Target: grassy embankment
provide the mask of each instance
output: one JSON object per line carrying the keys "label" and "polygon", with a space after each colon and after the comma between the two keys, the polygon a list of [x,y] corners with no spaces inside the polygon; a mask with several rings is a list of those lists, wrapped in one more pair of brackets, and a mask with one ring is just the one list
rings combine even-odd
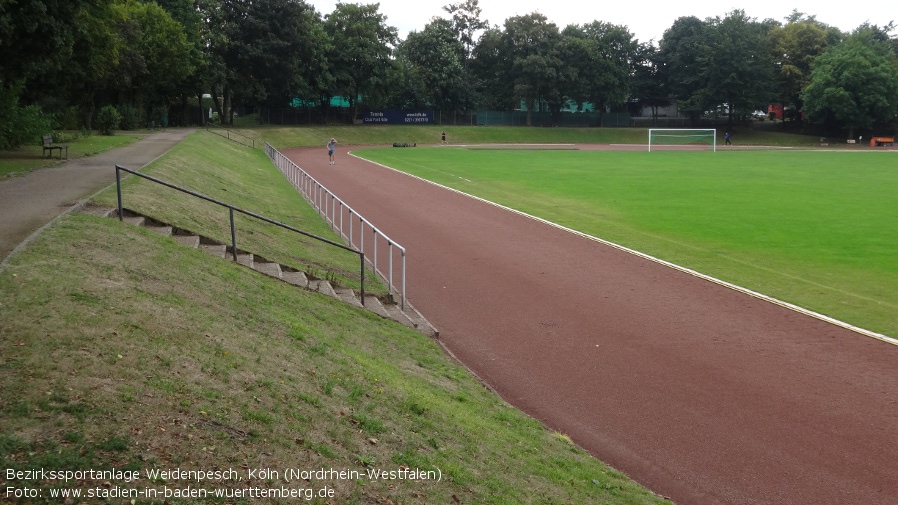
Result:
{"label": "grassy embankment", "polygon": [[[49,495],[54,488],[98,489],[102,493],[131,488],[301,488],[334,490],[333,500],[313,499],[308,503],[580,503],[643,504],[664,502],[574,446],[563,434],[554,433],[499,400],[443,354],[435,343],[408,329],[325,296],[297,289],[142,229],[87,215],[70,215],[56,222],[0,271],[0,464],[4,469],[133,470],[143,472],[139,481],[129,483],[120,478],[81,478],[68,482],[4,478],[2,487],[37,488],[43,496],[22,503],[60,503]],[[149,174],[178,181],[227,200],[252,202],[247,207],[304,227],[325,228],[261,154],[201,132],[146,169]],[[157,188],[131,180],[126,190],[126,204],[188,228],[207,226],[216,234],[227,215],[190,205]],[[197,481],[147,479],[146,469],[175,468],[204,470],[234,469],[243,480]],[[442,481],[369,479],[366,471],[406,468],[440,472]],[[361,471],[348,479],[284,480],[286,468]],[[282,240],[266,228],[243,222],[243,243],[266,248]],[[306,243],[293,243],[266,255],[301,261]],[[298,500],[234,500],[194,499],[168,502],[294,503]],[[281,471],[280,478],[249,473],[259,468]],[[163,502],[138,496],[133,503]],[[109,192],[97,199],[109,204],[113,197]],[[162,199],[178,212],[161,207]]]}

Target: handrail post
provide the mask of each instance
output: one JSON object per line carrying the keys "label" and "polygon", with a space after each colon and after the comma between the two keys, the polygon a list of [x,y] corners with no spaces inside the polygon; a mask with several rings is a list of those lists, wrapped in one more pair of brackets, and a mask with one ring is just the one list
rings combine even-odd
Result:
{"label": "handrail post", "polygon": [[365,256],[363,252],[359,252],[360,262],[360,274],[361,284],[360,295],[361,301],[363,308],[365,305]]}
{"label": "handrail post", "polygon": [[235,262],[237,261],[237,256],[236,237],[235,226],[234,211],[233,207],[229,207],[230,222],[232,243],[232,255]]}
{"label": "handrail post", "polygon": [[402,254],[402,297],[401,310],[405,311],[406,289],[406,253],[403,247],[401,254]]}
{"label": "handrail post", "polygon": [[377,230],[372,227],[372,247],[373,263],[374,271],[376,272],[378,271],[377,262]]}
{"label": "handrail post", "polygon": [[392,242],[388,241],[388,256],[389,254],[388,262],[389,280],[388,278],[389,288],[391,295],[394,290],[393,279],[393,246]]}
{"label": "handrail post", "polygon": [[120,221],[123,221],[123,214],[122,193],[121,188],[120,167],[116,164],[116,177],[117,189],[118,211],[118,216]]}

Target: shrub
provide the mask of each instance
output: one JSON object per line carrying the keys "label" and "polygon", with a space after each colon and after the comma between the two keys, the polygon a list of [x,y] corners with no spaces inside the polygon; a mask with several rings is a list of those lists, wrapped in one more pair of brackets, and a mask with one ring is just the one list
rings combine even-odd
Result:
{"label": "shrub", "polygon": [[50,132],[52,128],[50,118],[44,114],[39,106],[31,106],[21,107],[19,103],[19,97],[21,86],[6,87],[0,80],[0,149],[12,149],[28,143],[40,143],[41,136]]}
{"label": "shrub", "polygon": [[120,129],[125,130],[135,130],[139,128],[142,123],[140,111],[135,107],[131,105],[119,105],[117,109],[121,117]]}
{"label": "shrub", "polygon": [[122,120],[122,116],[114,106],[108,105],[100,109],[97,115],[96,121],[97,127],[101,134],[106,135],[112,135],[114,130],[119,129]]}
{"label": "shrub", "polygon": [[62,112],[58,116],[59,127],[64,130],[77,130],[81,128],[83,124],[83,114],[79,107],[75,106],[69,106],[64,108]]}

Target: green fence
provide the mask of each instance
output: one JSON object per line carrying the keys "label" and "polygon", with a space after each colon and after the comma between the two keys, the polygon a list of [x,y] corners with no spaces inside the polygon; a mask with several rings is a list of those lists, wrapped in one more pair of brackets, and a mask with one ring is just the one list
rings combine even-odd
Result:
{"label": "green fence", "polygon": [[[630,127],[630,114],[624,113],[564,112],[557,114],[549,112],[532,112],[531,117],[531,126],[588,127]],[[481,126],[527,126],[527,111],[478,111],[476,115],[476,125]]]}

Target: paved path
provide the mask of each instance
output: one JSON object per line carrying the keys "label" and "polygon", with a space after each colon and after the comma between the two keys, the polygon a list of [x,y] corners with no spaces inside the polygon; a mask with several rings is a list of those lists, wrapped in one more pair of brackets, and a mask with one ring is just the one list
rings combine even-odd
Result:
{"label": "paved path", "polygon": [[187,129],[165,130],[151,134],[127,146],[108,151],[95,156],[71,159],[56,167],[36,170],[26,175],[0,181],[0,260],[5,258],[30,235],[78,202],[114,182],[116,164],[133,169],[141,168],[170,149],[194,130]]}
{"label": "paved path", "polygon": [[504,398],[574,440],[601,459],[680,504],[736,504],[893,505],[898,503],[898,473],[894,468],[898,447],[898,348],[541,223],[338,152],[337,165],[329,168],[323,148],[289,150],[284,153],[408,250],[408,298],[439,330],[442,343]]}

